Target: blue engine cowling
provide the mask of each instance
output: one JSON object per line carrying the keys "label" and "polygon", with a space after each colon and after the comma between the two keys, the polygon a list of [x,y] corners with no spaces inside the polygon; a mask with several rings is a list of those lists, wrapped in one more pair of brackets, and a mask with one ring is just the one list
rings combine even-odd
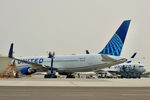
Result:
{"label": "blue engine cowling", "polygon": [[30,75],[36,72],[36,70],[28,66],[25,66],[21,68],[20,71],[22,74],[26,75]]}

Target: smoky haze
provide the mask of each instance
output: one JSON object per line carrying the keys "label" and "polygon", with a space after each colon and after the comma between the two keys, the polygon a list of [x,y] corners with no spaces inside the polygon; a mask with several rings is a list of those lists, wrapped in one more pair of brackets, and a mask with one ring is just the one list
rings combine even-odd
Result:
{"label": "smoky haze", "polygon": [[131,23],[122,52],[122,56],[128,58],[135,52],[138,52],[136,58],[141,58],[145,57],[145,60],[141,59],[137,60],[145,65],[146,69],[150,70],[149,66],[149,62],[150,54],[149,55],[150,47],[150,18],[150,14],[149,12],[150,8],[149,3],[150,5],[150,0],[0,0],[0,53],[3,55],[7,55],[9,47],[12,41],[14,44],[15,56],[40,56],[47,55],[46,51],[55,51],[56,55],[65,55],[74,53],[77,54],[84,54],[87,48],[91,53],[97,53],[103,49],[106,44],[110,39],[113,35],[124,19],[125,20],[131,19]]}

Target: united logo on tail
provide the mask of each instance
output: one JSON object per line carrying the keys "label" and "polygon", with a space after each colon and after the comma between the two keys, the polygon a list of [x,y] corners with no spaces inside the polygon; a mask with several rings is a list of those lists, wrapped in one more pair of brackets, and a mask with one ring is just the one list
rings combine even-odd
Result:
{"label": "united logo on tail", "polygon": [[101,52],[98,53],[101,54],[106,54],[116,56],[120,56],[124,43],[126,36],[130,23],[131,20],[125,20],[118,29],[111,39],[105,47]]}

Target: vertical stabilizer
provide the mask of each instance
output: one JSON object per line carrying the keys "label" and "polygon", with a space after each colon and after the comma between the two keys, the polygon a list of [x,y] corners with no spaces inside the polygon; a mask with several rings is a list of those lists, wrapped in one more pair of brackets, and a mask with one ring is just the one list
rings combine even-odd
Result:
{"label": "vertical stabilizer", "polygon": [[136,56],[137,52],[136,52],[130,57],[133,58]]}
{"label": "vertical stabilizer", "polygon": [[88,50],[86,50],[86,54],[90,54]]}
{"label": "vertical stabilizer", "polygon": [[100,52],[98,53],[100,54],[104,54],[116,56],[120,56],[122,50],[125,40],[126,36],[130,23],[131,20],[127,20],[123,21],[123,22],[116,32],[111,39],[107,44],[104,49]]}
{"label": "vertical stabilizer", "polygon": [[[136,51],[131,57],[131,59],[135,58],[135,57],[137,53]],[[127,61],[127,63],[131,63],[133,61],[129,60],[131,61]]]}
{"label": "vertical stabilizer", "polygon": [[12,42],[9,50],[8,57],[11,58],[13,57],[13,44]]}

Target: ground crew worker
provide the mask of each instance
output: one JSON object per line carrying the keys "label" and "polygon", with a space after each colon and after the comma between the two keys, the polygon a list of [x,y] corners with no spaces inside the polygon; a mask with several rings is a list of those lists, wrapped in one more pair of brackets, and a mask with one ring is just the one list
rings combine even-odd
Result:
{"label": "ground crew worker", "polygon": [[122,66],[123,71],[125,71],[125,65]]}

